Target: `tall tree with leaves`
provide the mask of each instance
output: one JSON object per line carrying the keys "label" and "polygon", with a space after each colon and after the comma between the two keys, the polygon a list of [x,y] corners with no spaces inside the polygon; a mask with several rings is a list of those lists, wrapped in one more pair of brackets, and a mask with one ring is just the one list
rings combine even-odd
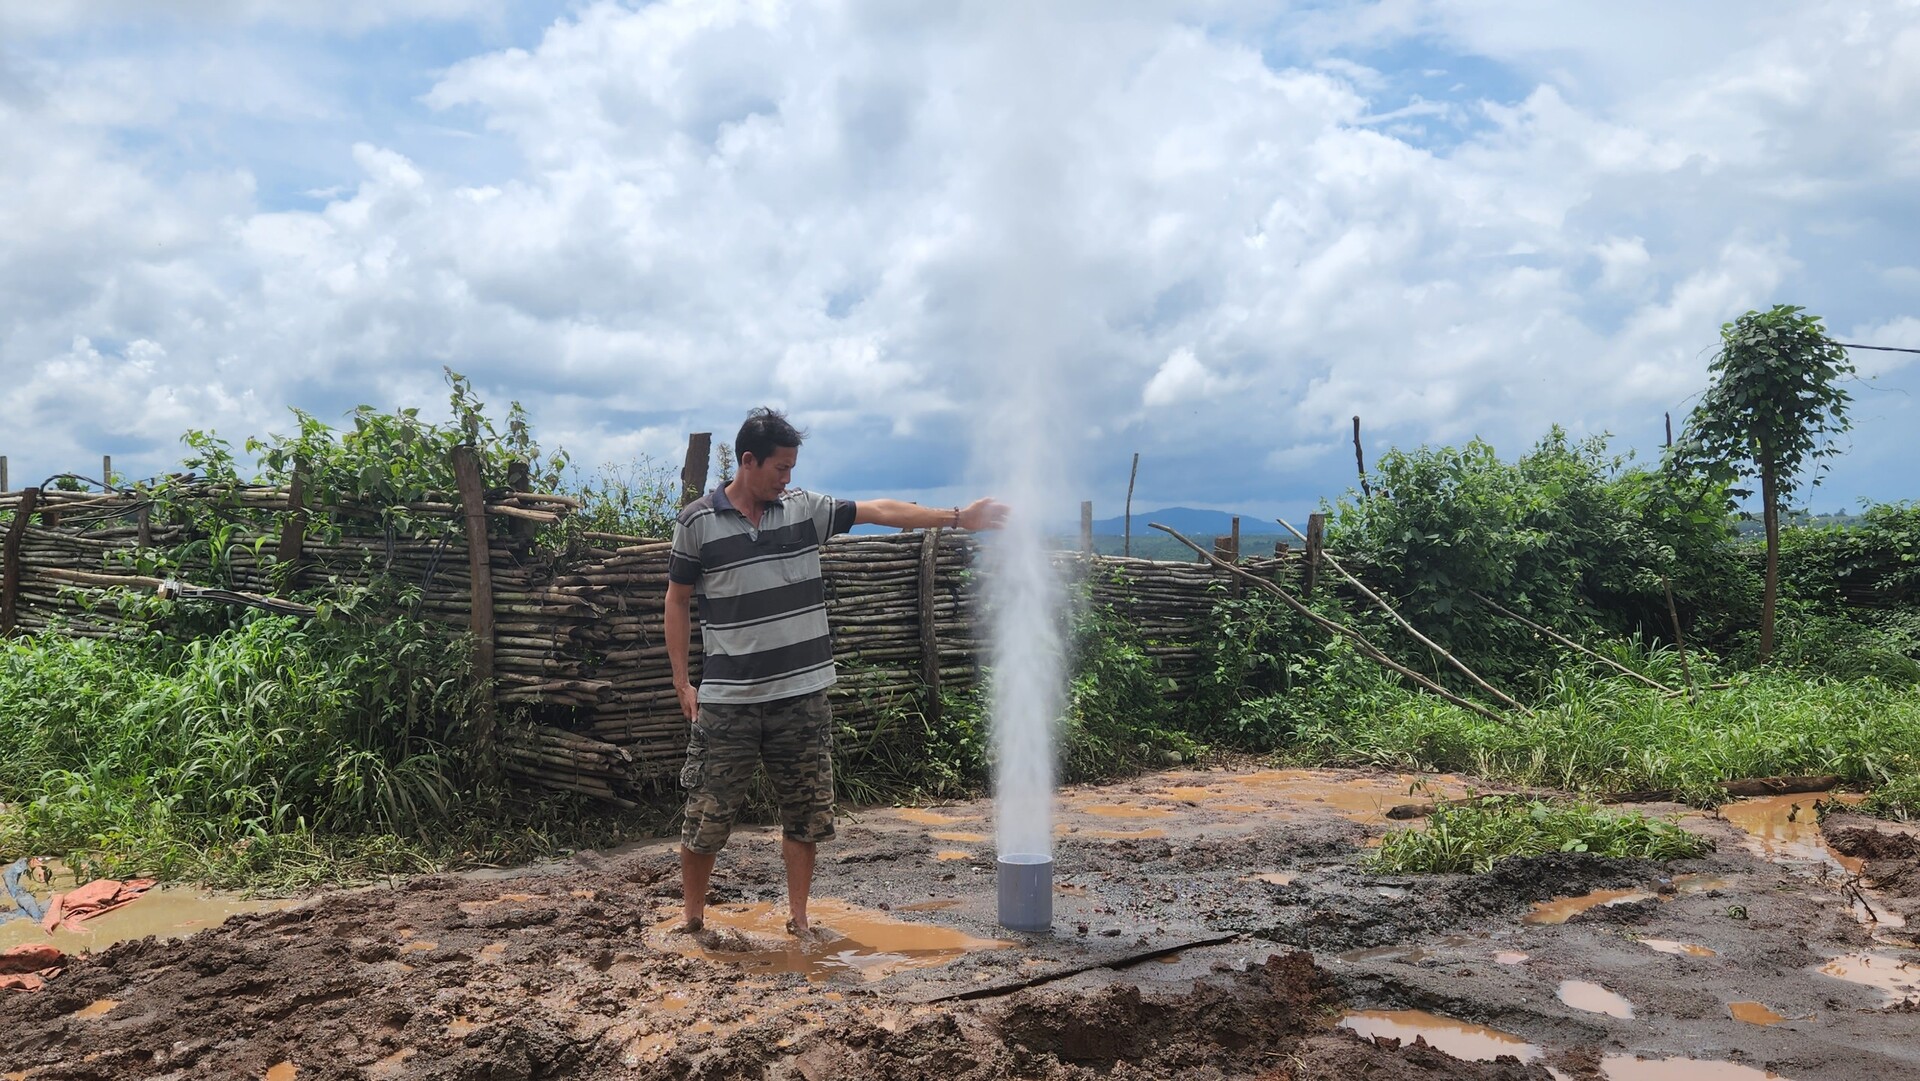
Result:
{"label": "tall tree with leaves", "polygon": [[1826,335],[1819,318],[1796,306],[1778,305],[1764,312],[1753,310],[1722,327],[1722,347],[1709,368],[1713,381],[1690,416],[1676,460],[1722,483],[1758,477],[1767,550],[1760,651],[1763,661],[1772,655],[1778,586],[1779,518],[1782,505],[1796,493],[1808,465],[1815,466],[1811,482],[1817,485],[1822,460],[1838,452],[1829,438],[1850,428],[1845,408],[1852,398],[1836,381],[1854,371],[1843,347]]}

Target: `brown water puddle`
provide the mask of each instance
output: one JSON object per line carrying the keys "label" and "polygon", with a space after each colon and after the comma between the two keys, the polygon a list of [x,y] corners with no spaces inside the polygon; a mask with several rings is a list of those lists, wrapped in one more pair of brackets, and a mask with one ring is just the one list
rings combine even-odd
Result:
{"label": "brown water puddle", "polygon": [[919,808],[893,808],[892,813],[903,820],[921,825],[938,826],[948,826],[979,820],[980,815],[947,815]]}
{"label": "brown water puddle", "polygon": [[1628,1055],[1606,1055],[1601,1062],[1602,1076],[1609,1081],[1787,1081],[1781,1075],[1733,1063],[1682,1058],[1647,1060]]}
{"label": "brown water puddle", "polygon": [[1100,839],[1124,840],[1129,839],[1159,839],[1167,837],[1167,833],[1164,829],[1154,828],[1147,828],[1136,830],[1093,830],[1085,831],[1079,835]]}
{"label": "brown water puddle", "polygon": [[479,1028],[480,1025],[464,1017],[457,1017],[447,1025],[446,1032],[449,1037],[456,1039],[460,1039]]}
{"label": "brown water puddle", "polygon": [[1520,951],[1499,951],[1494,954],[1494,961],[1499,964],[1512,966],[1523,964],[1529,959],[1529,955]]}
{"label": "brown water puddle", "polygon": [[[1319,803],[1344,816],[1363,822],[1384,823],[1386,809],[1418,799],[1461,795],[1465,790],[1464,781],[1450,775],[1420,777],[1407,773],[1394,778],[1373,776],[1353,777],[1314,770],[1292,769],[1263,771],[1225,776],[1226,780],[1243,787],[1258,790],[1262,795],[1294,803]],[[1423,791],[1421,796],[1410,795],[1410,789],[1421,783]]]}
{"label": "brown water puddle", "polygon": [[118,1000],[103,998],[94,1001],[85,1007],[69,1015],[77,1019],[93,1018],[105,1015],[120,1004]]}
{"label": "brown water puddle", "polygon": [[[220,924],[233,915],[286,909],[299,902],[292,899],[248,899],[237,894],[158,886],[125,906],[87,920],[78,932],[61,928],[48,935],[36,921],[21,919],[0,923],[0,950],[27,943],[49,943],[73,955],[98,950],[118,942],[152,936],[164,939],[177,939]],[[71,888],[70,879],[54,892]]]}
{"label": "brown water puddle", "polygon": [[1634,1015],[1634,1009],[1630,1001],[1620,995],[1592,982],[1579,980],[1566,980],[1559,985],[1556,994],[1560,1001],[1573,1008],[1587,1012],[1597,1013],[1624,1019],[1631,1019]]}
{"label": "brown water puddle", "polygon": [[1889,1004],[1920,999],[1920,965],[1884,955],[1871,953],[1855,953],[1834,958],[1820,966],[1817,971],[1833,978],[1879,989],[1887,996]]}
{"label": "brown water puddle", "polygon": [[969,851],[959,850],[943,850],[935,853],[934,858],[938,861],[946,862],[972,859],[974,854]]}
{"label": "brown water puddle", "polygon": [[1788,1020],[1785,1016],[1776,1012],[1759,1002],[1746,1001],[1730,1003],[1728,1008],[1731,1017],[1738,1021],[1759,1026],[1770,1026]]}
{"label": "brown water puddle", "polygon": [[1293,873],[1281,872],[1267,872],[1248,876],[1241,881],[1257,881],[1279,886],[1291,885],[1297,876]]}
{"label": "brown water puddle", "polygon": [[[1558,898],[1534,904],[1522,922],[1531,925],[1558,925],[1581,913],[1600,907],[1655,899],[1662,896],[1651,889],[1636,887],[1623,889],[1599,890],[1578,896]],[[1697,875],[1680,875],[1672,883],[1675,893],[1697,893],[1726,888],[1728,881],[1717,878],[1703,878]]]}
{"label": "brown water puddle", "polygon": [[1117,818],[1161,818],[1174,816],[1177,812],[1164,808],[1160,808],[1121,804],[1090,804],[1077,808],[1082,812],[1100,817]]}
{"label": "brown water puddle", "polygon": [[1421,1037],[1432,1047],[1460,1059],[1490,1061],[1501,1055],[1513,1055],[1525,1063],[1542,1057],[1542,1049],[1508,1033],[1423,1011],[1404,1010],[1400,1011],[1353,1011],[1344,1015],[1338,1024],[1369,1040],[1380,1036],[1396,1038],[1410,1045],[1416,1036]]}
{"label": "brown water puddle", "polygon": [[[1720,815],[1749,834],[1745,844],[1752,853],[1776,863],[1811,865],[1825,878],[1825,873],[1836,870],[1851,879],[1863,873],[1866,860],[1838,853],[1827,844],[1814,805],[1826,799],[1850,805],[1864,801],[1865,795],[1857,793],[1791,795],[1748,799],[1720,806]],[[1905,928],[1905,918],[1887,908],[1873,890],[1860,887],[1847,891],[1856,920],[1876,930]]]}
{"label": "brown water puddle", "polygon": [[1656,939],[1640,939],[1641,944],[1660,953],[1705,958],[1717,956],[1717,952],[1707,947],[1672,940]]}
{"label": "brown water puddle", "polygon": [[895,906],[893,911],[910,912],[924,912],[939,911],[955,907],[962,903],[956,899],[941,899]]}
{"label": "brown water puddle", "polygon": [[1523,923],[1533,925],[1554,925],[1563,924],[1572,917],[1595,908],[1652,899],[1655,895],[1652,891],[1635,888],[1602,890],[1579,896],[1555,899],[1536,903],[1522,919]]}
{"label": "brown water puddle", "polygon": [[881,913],[830,899],[817,899],[809,906],[816,937],[803,942],[785,933],[785,910],[769,903],[710,906],[706,917],[709,928],[739,932],[734,940],[711,949],[702,946],[691,936],[666,934],[679,921],[677,916],[662,920],[654,929],[662,943],[686,956],[741,966],[753,972],[798,972],[814,980],[849,975],[876,981],[903,969],[942,966],[967,952],[1010,947],[1011,942],[975,938],[952,928],[894,920]]}
{"label": "brown water puddle", "polygon": [[990,839],[987,835],[967,832],[936,832],[929,835],[932,839],[960,843],[985,843]]}
{"label": "brown water puddle", "polygon": [[298,1073],[298,1067],[290,1061],[282,1061],[268,1068],[264,1075],[264,1081],[294,1081]]}
{"label": "brown water puddle", "polygon": [[[1815,793],[1745,799],[1722,805],[1719,809],[1720,816],[1749,834],[1748,847],[1757,855],[1775,862],[1800,861],[1828,864],[1856,876],[1864,869],[1864,860],[1839,854],[1826,845],[1814,804],[1830,799],[1828,795]],[[1853,793],[1842,793],[1832,798],[1844,803],[1859,803],[1865,796]]]}
{"label": "brown water puddle", "polygon": [[1184,786],[1175,786],[1155,791],[1154,795],[1174,800],[1198,802],[1209,800],[1219,795],[1214,789],[1206,787]]}

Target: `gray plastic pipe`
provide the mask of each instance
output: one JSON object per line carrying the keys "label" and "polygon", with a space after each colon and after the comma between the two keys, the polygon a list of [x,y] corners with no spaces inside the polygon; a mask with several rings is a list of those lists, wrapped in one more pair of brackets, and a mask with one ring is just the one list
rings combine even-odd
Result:
{"label": "gray plastic pipe", "polygon": [[1034,932],[1050,931],[1052,923],[1052,861],[1049,856],[1034,854],[1007,854],[998,858],[998,914],[1000,926],[1010,930]]}

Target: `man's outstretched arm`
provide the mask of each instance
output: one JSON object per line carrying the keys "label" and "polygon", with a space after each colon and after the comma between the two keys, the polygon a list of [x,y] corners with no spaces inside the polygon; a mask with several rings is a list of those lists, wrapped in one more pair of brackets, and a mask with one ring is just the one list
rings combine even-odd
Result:
{"label": "man's outstretched arm", "polygon": [[890,499],[861,500],[856,503],[855,524],[873,524],[897,528],[959,528],[971,530],[998,529],[1005,521],[1009,508],[991,498],[984,498],[962,507],[931,507]]}

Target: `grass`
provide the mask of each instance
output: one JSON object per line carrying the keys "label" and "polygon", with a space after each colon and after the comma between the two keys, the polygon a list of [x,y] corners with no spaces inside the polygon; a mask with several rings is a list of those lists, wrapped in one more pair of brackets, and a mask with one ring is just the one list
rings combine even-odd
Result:
{"label": "grass", "polygon": [[1673,823],[1634,812],[1606,812],[1590,804],[1492,796],[1438,804],[1423,828],[1390,832],[1379,849],[1367,858],[1367,869],[1381,873],[1480,873],[1504,859],[1560,852],[1587,852],[1617,858],[1635,857],[1665,860],[1698,857],[1711,849],[1711,843],[1687,833]]}
{"label": "grass", "polygon": [[1920,811],[1920,790],[1910,780],[1920,769],[1920,687],[1870,678],[1845,680],[1771,670],[1706,676],[1725,685],[1702,692],[1698,702],[1666,695],[1620,677],[1598,677],[1573,668],[1559,670],[1534,698],[1534,715],[1492,721],[1432,698],[1393,688],[1372,688],[1349,708],[1299,725],[1284,752],[1293,759],[1321,763],[1464,772],[1513,783],[1596,793],[1665,789],[1690,802],[1709,805],[1721,801],[1720,782],[1750,777],[1833,773],[1855,788],[1883,788],[1882,813]]}

